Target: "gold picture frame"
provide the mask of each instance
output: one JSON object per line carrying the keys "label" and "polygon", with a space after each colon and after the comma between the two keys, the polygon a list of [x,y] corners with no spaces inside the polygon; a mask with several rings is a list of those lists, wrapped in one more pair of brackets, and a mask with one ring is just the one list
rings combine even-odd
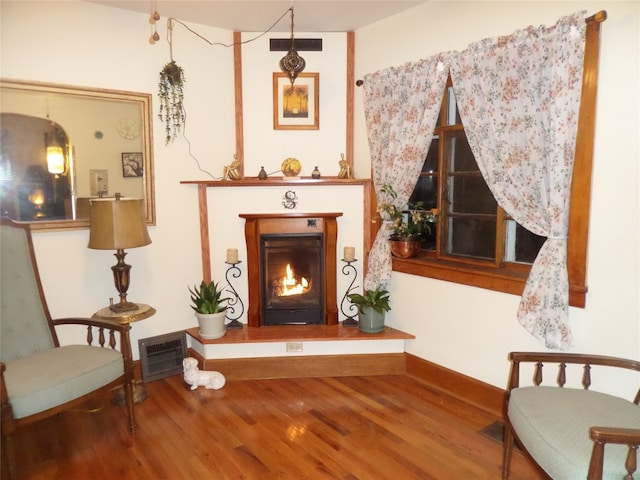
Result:
{"label": "gold picture frame", "polygon": [[273,72],[273,130],[319,130],[319,73],[300,73],[292,86],[287,74],[280,72]]}

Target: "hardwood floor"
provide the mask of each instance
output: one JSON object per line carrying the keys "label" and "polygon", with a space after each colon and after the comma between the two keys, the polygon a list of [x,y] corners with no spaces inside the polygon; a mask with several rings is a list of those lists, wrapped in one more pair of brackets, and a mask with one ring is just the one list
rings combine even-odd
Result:
{"label": "hardwood floor", "polygon": [[[492,415],[435,391],[409,375],[228,381],[223,389],[190,391],[180,375],[145,384],[149,397],[136,407],[137,431],[133,437],[128,434],[123,409],[107,399],[100,409],[70,412],[22,429],[15,436],[15,450],[18,454],[19,478],[28,479],[297,479],[395,480],[464,479],[500,479],[502,443],[479,432],[497,419]],[[511,470],[513,480],[543,478],[520,453],[515,452]]]}

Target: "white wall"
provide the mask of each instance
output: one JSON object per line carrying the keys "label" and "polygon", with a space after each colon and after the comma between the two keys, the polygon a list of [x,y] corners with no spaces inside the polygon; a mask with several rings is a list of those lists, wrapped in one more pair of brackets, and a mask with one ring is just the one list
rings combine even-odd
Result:
{"label": "white wall", "polygon": [[[606,7],[610,15],[603,27],[589,254],[589,291],[586,310],[571,308],[571,320],[576,342],[574,350],[640,358],[639,296],[638,101],[638,2],[508,2],[431,2],[356,32],[356,76],[447,50],[460,49],[484,37],[506,34],[530,24],[551,24],[562,16],[584,7],[591,13]],[[137,358],[137,339],[196,326],[196,322],[188,306],[187,285],[199,282],[201,275],[196,187],[179,184],[180,180],[206,179],[195,161],[217,177],[232,159],[235,147],[232,49],[208,46],[180,26],[175,26],[173,56],[186,72],[187,141],[182,138],[165,147],[163,125],[154,121],[154,135],[157,226],[151,228],[152,245],[128,251],[127,261],[133,266],[129,299],[155,306],[158,314],[133,326],[134,354]],[[152,31],[147,16],[80,2],[52,1],[15,2],[3,0],[0,4],[1,26],[0,65],[2,77],[153,93],[156,114],[158,73],[169,58],[163,18],[158,26],[162,41],[153,47],[147,42]],[[408,352],[500,387],[505,387],[508,350],[544,349],[517,324],[515,317],[519,297],[402,274],[394,274],[389,323],[418,337],[408,343]],[[45,288],[53,316],[89,315],[105,305],[115,292],[109,268],[116,262],[109,252],[86,249],[88,231],[36,233],[35,244]],[[271,208],[281,211],[282,188],[209,188],[214,278],[221,278],[226,247],[238,247],[243,260],[244,240],[236,214]],[[340,211],[338,247],[362,244],[361,187],[344,187],[328,193],[306,187],[298,189],[302,210]],[[338,126],[335,139],[314,148],[315,152],[293,151],[307,169],[306,158],[314,158],[324,175],[331,175],[344,145],[343,128]],[[250,137],[248,176],[265,158],[277,166],[279,158],[267,155],[287,138],[266,131]],[[356,176],[367,177],[370,165],[359,89],[356,93]],[[232,32],[197,26],[197,31],[212,41],[232,43]],[[337,119],[323,117],[336,106],[321,104],[321,128],[344,120],[343,110],[336,110]],[[344,92],[322,84],[321,99],[343,104]],[[270,97],[263,78],[257,80],[270,109]],[[332,34],[327,44],[341,46],[342,37]],[[328,77],[324,61],[317,63],[322,79]],[[262,106],[258,112],[245,110],[245,115],[265,115]],[[244,71],[245,86],[255,76]],[[338,52],[336,65],[341,65],[343,52]],[[62,341],[74,340],[66,331]],[[247,102],[254,101],[250,92],[246,93]]]}
{"label": "white wall", "polygon": [[[233,49],[209,45],[176,23],[173,32],[173,57],[185,72],[186,135],[166,147],[164,125],[157,119],[158,107],[157,88],[159,71],[170,60],[164,17],[157,26],[162,41],[153,46],[147,41],[152,32],[148,16],[78,1],[1,1],[0,6],[1,22],[0,73],[3,78],[28,80],[153,93],[156,206],[157,225],[150,228],[151,246],[127,251],[127,261],[132,267],[128,300],[152,305],[157,311],[155,317],[136,323],[132,331],[134,358],[138,358],[137,339],[197,326],[186,287],[202,280],[197,187],[179,184],[181,180],[199,180],[220,177],[235,152],[235,127]],[[278,170],[283,159],[293,155],[301,160],[305,176],[317,165],[323,175],[337,175],[339,158],[345,147],[345,110],[346,34],[299,34],[306,37],[323,37],[324,52],[304,52],[308,71],[320,71],[320,132],[272,131],[272,74],[284,52],[268,52],[268,36],[244,47],[245,156],[248,176],[256,176],[262,164],[270,172]],[[49,307],[54,317],[90,315],[116,295],[110,268],[116,262],[111,252],[87,249],[88,230],[35,233],[34,242]],[[283,212],[282,199],[287,187],[228,187],[208,189],[210,219],[212,268],[214,280],[224,280],[226,248],[239,248],[241,260],[246,261],[243,223],[238,213]],[[338,254],[345,245],[354,246],[362,257],[362,185],[335,188],[317,187],[293,188],[299,198],[299,212],[343,212],[338,221]],[[189,25],[209,41],[232,44],[233,32],[196,25]],[[240,264],[244,274],[235,285],[247,306],[246,263]],[[76,336],[65,330],[60,337],[63,343],[82,340],[83,333]],[[338,298],[348,286],[346,277],[338,275]]]}
{"label": "white wall", "polygon": [[[470,43],[484,38],[508,34],[529,25],[553,24],[562,16],[584,9],[590,14],[606,8],[609,17],[602,27],[602,35],[589,246],[587,308],[570,308],[571,325],[576,340],[572,351],[616,355],[636,359],[640,357],[639,267],[639,227],[638,166],[640,157],[638,144],[639,120],[639,34],[640,2],[439,2],[428,3],[358,31],[356,38],[356,78],[380,69],[413,61],[441,52],[464,49]],[[544,350],[544,346],[519,326],[515,316],[520,297],[395,272],[392,287],[392,310],[388,318],[391,325],[417,335],[407,348],[410,353],[503,388],[508,368],[507,353],[514,350]],[[356,118],[356,172],[368,169],[366,136],[361,101],[357,101]]]}

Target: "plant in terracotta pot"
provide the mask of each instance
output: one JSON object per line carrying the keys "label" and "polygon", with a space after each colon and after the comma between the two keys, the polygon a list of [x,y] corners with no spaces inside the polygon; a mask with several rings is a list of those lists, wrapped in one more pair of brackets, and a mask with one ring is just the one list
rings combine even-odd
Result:
{"label": "plant in terracotta pot", "polygon": [[158,96],[160,100],[159,119],[165,123],[166,136],[165,143],[168,144],[175,139],[181,131],[184,124],[185,116],[183,101],[184,95],[183,91],[185,80],[184,71],[173,59],[165,65],[160,73],[159,90]]}
{"label": "plant in terracotta pot", "polygon": [[202,281],[200,285],[188,289],[191,296],[192,308],[195,312],[199,324],[200,330],[199,334],[204,339],[215,339],[224,336],[226,332],[225,321],[225,314],[227,307],[228,297],[222,297],[223,292],[218,283],[212,281],[208,283]]}
{"label": "plant in terracotta pot", "polygon": [[397,193],[390,184],[384,184],[381,189],[382,197],[377,210],[382,214],[383,219],[391,223],[392,232],[389,238],[392,254],[400,258],[410,258],[421,252],[423,240],[431,233],[436,217],[435,209],[425,210],[421,201],[415,204],[408,204],[407,209],[396,206]]}
{"label": "plant in terracotta pot", "polygon": [[372,290],[365,289],[363,294],[354,293],[347,295],[352,304],[357,305],[359,322],[358,326],[361,331],[368,333],[378,333],[383,331],[385,327],[385,313],[391,310],[390,303],[390,295],[388,291],[380,286]]}

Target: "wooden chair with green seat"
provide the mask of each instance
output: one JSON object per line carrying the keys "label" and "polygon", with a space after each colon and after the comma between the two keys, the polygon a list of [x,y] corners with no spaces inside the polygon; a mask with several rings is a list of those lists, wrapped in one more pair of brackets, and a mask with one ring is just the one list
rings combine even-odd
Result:
{"label": "wooden chair with green seat", "polygon": [[[1,224],[0,313],[1,340],[0,361],[0,383],[2,454],[2,478],[10,478],[15,475],[15,457],[12,446],[12,436],[17,428],[60,413],[68,409],[76,407],[94,395],[105,395],[118,386],[124,386],[128,427],[132,434],[135,430],[133,391],[133,365],[129,334],[130,326],[87,318],[52,319],[47,306],[37,267],[29,225],[16,223],[3,218]],[[60,346],[55,329],[56,325],[84,325],[87,329],[87,345]]]}
{"label": "wooden chair with green seat", "polygon": [[[562,353],[512,352],[510,356],[511,368],[505,403],[505,429],[503,471],[503,480],[508,479],[514,438],[529,456],[554,480],[602,479],[631,480],[637,467],[640,441],[640,374],[640,362],[608,356]],[[591,389],[592,366],[599,376],[618,370],[617,376],[629,382],[636,396],[631,400]],[[548,363],[559,366],[555,385],[543,384],[542,367]],[[521,364],[533,363],[533,386],[520,386]],[[567,376],[581,365],[583,370],[581,381],[582,388],[567,388]]]}

